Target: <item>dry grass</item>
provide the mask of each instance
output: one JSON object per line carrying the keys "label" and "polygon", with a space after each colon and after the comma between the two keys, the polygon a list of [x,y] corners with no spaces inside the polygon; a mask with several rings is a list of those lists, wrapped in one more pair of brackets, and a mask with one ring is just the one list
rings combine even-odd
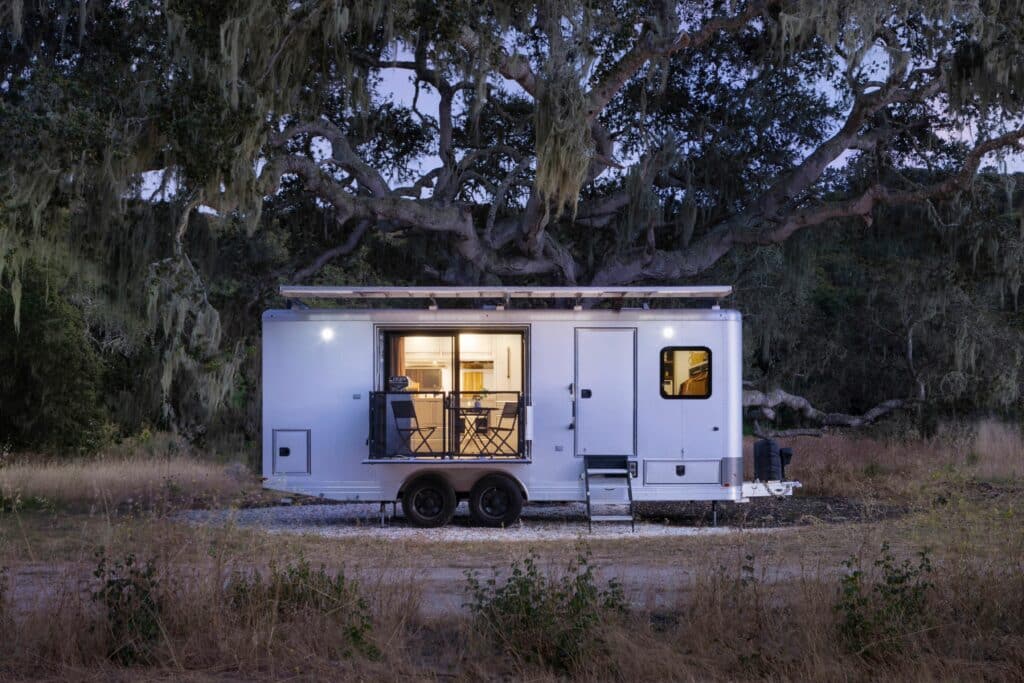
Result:
{"label": "dry grass", "polygon": [[[182,529],[162,518],[108,520],[81,530],[77,559],[49,565],[36,561],[21,573],[13,562],[5,595],[0,598],[0,678],[130,680],[157,678],[276,680],[286,677],[378,680],[403,663],[406,642],[420,629],[421,586],[414,574],[379,557],[373,568],[333,564],[322,571],[320,561],[307,561],[289,542],[231,528]],[[106,571],[94,573],[102,556]],[[0,567],[12,558],[0,552]],[[0,550],[4,550],[5,538],[0,524]],[[134,571],[124,563],[131,553]],[[43,559],[38,545],[33,555]]]}
{"label": "dry grass", "polygon": [[226,500],[238,494],[246,487],[254,485],[254,478],[242,466],[213,463],[188,454],[174,454],[165,448],[158,450],[129,444],[95,458],[62,459],[24,454],[5,464],[0,464],[0,500],[8,507],[15,504],[25,507],[57,507],[75,510],[103,510],[112,511],[129,507],[149,508],[155,505],[188,504],[194,501]]}
{"label": "dry grass", "polygon": [[[791,582],[770,582],[744,564],[732,567],[705,567],[698,573],[698,585],[690,599],[654,615],[634,614],[630,623],[611,637],[607,661],[594,663],[617,671],[620,677],[647,680],[957,680],[969,679],[1018,680],[1024,661],[1024,581],[1015,571],[944,571],[933,576],[918,624],[882,600],[873,600],[871,609],[892,616],[892,633],[865,626],[866,643],[852,645],[839,630],[845,614],[835,608],[840,601],[839,577],[811,573]],[[601,678],[597,666],[589,672]]]}
{"label": "dry grass", "polygon": [[[675,681],[720,680],[1019,680],[1024,666],[1024,576],[1019,565],[977,568],[953,563],[931,574],[919,620],[910,618],[881,598],[871,597],[869,609],[892,621],[889,630],[869,624],[855,644],[843,636],[839,575],[814,569],[795,580],[775,581],[779,567],[741,559],[726,565],[694,560],[680,567],[678,582],[688,575],[688,587],[675,602],[655,608],[636,608],[620,616],[603,613],[601,622],[582,634],[596,643],[584,657],[574,657],[558,669],[537,661],[530,638],[497,638],[464,611],[440,619],[420,616],[420,589],[415,576],[393,576],[387,581],[358,580],[354,593],[337,600],[293,597],[319,585],[307,578],[239,599],[230,580],[251,567],[231,553],[212,552],[208,565],[188,568],[157,558],[151,583],[140,582],[154,596],[150,636],[140,643],[92,593],[103,584],[69,571],[27,612],[7,617],[0,646],[0,677],[62,677],[133,680],[145,677],[275,679],[283,678],[475,680],[642,680]],[[548,613],[545,621],[527,625],[531,639],[567,627]],[[877,554],[859,560],[866,571],[868,592],[885,578],[871,565]],[[126,644],[145,648],[145,661],[118,662]],[[354,646],[352,619],[365,611],[369,623]],[[268,563],[294,563],[295,558],[274,557]],[[499,585],[508,574],[507,566],[499,575]],[[394,568],[382,566],[381,576]]]}
{"label": "dry grass", "polygon": [[[794,461],[787,473],[803,482],[802,495],[858,497],[912,502],[923,494],[929,496],[931,487],[936,481],[965,480],[1005,481],[1024,477],[1024,435],[1019,427],[991,419],[968,425],[948,424],[942,426],[937,435],[927,440],[908,441],[832,433],[819,437],[798,437],[780,441],[794,449]],[[745,449],[750,454],[754,438],[746,439]],[[747,478],[752,477],[752,464],[748,462]]]}
{"label": "dry grass", "polygon": [[971,456],[979,476],[991,479],[1011,479],[1024,477],[1024,436],[1020,427],[992,420],[986,420],[978,424],[971,451]]}
{"label": "dry grass", "polygon": [[[63,508],[0,514],[0,566],[10,566],[0,599],[0,678],[141,679],[298,679],[555,680],[1021,680],[1024,669],[1024,499],[1020,482],[1021,431],[992,422],[968,428],[947,427],[939,437],[923,443],[837,436],[798,440],[792,474],[804,482],[803,495],[867,497],[883,501],[915,501],[908,514],[865,525],[814,524],[787,532],[706,538],[605,540],[593,543],[597,588],[621,571],[631,608],[621,616],[602,614],[598,629],[585,635],[599,645],[555,668],[533,656],[531,640],[562,624],[529,624],[528,637],[498,639],[464,608],[438,614],[436,590],[462,594],[464,569],[477,569],[485,581],[495,565],[504,581],[512,558],[522,558],[529,549],[515,544],[441,544],[273,535],[231,527],[187,527],[162,514],[67,514]],[[98,462],[11,463],[0,468],[0,486],[100,510],[130,499],[161,499],[167,480],[224,495],[240,486],[223,468],[180,455],[110,454]],[[120,654],[132,635],[94,594],[104,583],[93,574],[97,546],[113,561],[131,554],[153,567],[154,608],[142,659],[127,660]],[[875,565],[883,541],[890,541],[899,562],[928,547],[934,562],[920,614],[908,614],[903,604],[872,587],[886,584],[886,572]],[[864,571],[869,620],[850,639],[839,604],[846,557]],[[335,600],[325,580],[300,576],[297,584],[271,580],[273,567],[299,566],[303,558],[332,577],[340,572],[359,587]],[[545,569],[560,573],[573,549],[562,542],[535,548]],[[260,573],[264,588],[238,595],[231,578]],[[369,616],[364,645],[353,645],[353,614]]]}

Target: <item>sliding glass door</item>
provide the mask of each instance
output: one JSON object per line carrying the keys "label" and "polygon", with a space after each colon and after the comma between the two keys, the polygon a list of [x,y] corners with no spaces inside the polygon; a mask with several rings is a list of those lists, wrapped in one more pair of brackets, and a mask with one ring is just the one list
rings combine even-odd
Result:
{"label": "sliding glass door", "polygon": [[384,392],[378,392],[375,422],[378,431],[383,430],[383,444],[378,437],[373,450],[387,454],[382,457],[522,457],[522,400],[524,381],[524,334],[517,331],[443,330],[435,331],[389,330],[384,333]]}

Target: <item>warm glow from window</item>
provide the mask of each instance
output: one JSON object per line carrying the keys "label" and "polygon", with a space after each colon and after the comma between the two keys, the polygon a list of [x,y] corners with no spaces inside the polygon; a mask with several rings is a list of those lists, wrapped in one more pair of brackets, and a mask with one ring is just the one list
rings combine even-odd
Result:
{"label": "warm glow from window", "polygon": [[712,389],[711,382],[711,351],[705,347],[666,347],[661,350],[660,367],[661,397],[671,399],[705,399],[710,397]]}

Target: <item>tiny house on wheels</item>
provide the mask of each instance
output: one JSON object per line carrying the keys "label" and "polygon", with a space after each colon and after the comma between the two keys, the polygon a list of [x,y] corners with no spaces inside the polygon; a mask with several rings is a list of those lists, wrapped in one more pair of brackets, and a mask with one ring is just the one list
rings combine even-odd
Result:
{"label": "tiny house on wheels", "polygon": [[[472,519],[480,525],[505,526],[517,520],[525,501],[583,501],[592,521],[633,521],[633,501],[746,501],[753,496],[788,495],[800,484],[786,480],[743,482],[741,315],[717,305],[731,287],[563,288],[285,287],[280,294],[292,303],[287,310],[269,310],[263,314],[263,470],[266,488],[340,501],[381,502],[382,519],[386,503],[401,502],[406,519],[419,526],[440,526],[449,522],[460,499],[468,499]],[[713,304],[702,308],[648,308],[653,299],[700,299]],[[349,308],[307,308],[298,302],[316,298],[361,302]],[[367,299],[406,300],[405,308],[367,308]],[[583,301],[617,299],[615,308],[584,308]],[[553,299],[546,308],[522,299]]]}

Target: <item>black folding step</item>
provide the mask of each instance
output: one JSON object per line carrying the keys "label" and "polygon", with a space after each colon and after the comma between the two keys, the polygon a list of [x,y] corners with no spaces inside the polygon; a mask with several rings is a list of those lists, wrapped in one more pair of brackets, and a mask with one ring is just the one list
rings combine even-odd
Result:
{"label": "black folding step", "polygon": [[[627,456],[584,456],[584,471],[588,524],[588,529],[592,531],[593,522],[630,522],[631,529],[635,531],[635,516],[629,462]],[[604,482],[624,480],[625,486],[618,486],[624,489],[627,495],[626,500],[622,503],[594,503],[592,499],[592,479]],[[618,514],[605,511],[599,512],[594,508],[598,505],[628,505],[628,514]]]}

